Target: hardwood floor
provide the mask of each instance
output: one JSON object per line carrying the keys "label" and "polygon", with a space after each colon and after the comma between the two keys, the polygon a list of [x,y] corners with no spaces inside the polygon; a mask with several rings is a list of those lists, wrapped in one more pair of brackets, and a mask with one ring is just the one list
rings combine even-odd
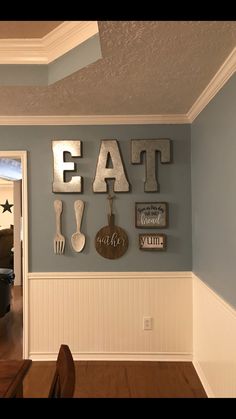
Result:
{"label": "hardwood floor", "polygon": [[22,359],[22,345],[23,323],[23,315],[22,294],[22,290],[21,286],[17,286],[13,285],[12,290],[11,309],[4,317],[0,318],[0,359]]}
{"label": "hardwood floor", "polygon": [[[106,361],[75,361],[76,369],[76,387],[74,397],[77,398],[207,398],[206,394],[191,362],[124,362],[120,361],[114,362]],[[54,372],[55,362],[42,362],[34,361],[24,381],[24,397],[29,398],[46,398]]]}

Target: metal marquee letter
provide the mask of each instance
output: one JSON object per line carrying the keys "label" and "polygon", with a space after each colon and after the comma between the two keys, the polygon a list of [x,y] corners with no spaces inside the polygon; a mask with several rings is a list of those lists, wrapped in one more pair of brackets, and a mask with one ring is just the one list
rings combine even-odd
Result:
{"label": "metal marquee letter", "polygon": [[141,153],[145,151],[146,180],[145,178],[144,191],[147,192],[154,192],[159,191],[159,187],[158,180],[156,177],[156,152],[160,152],[161,158],[161,163],[170,163],[170,139],[152,139],[148,140],[131,140],[131,144],[132,150],[131,160],[133,164],[141,164]]}
{"label": "metal marquee letter", "polygon": [[75,163],[71,162],[64,162],[64,152],[69,152],[72,157],[81,157],[81,140],[76,140],[72,141],[68,140],[63,141],[59,140],[53,140],[52,145],[54,164],[54,169],[53,192],[58,193],[80,193],[82,188],[81,186],[82,180],[81,176],[73,176],[69,182],[64,182],[64,171],[75,171]]}
{"label": "metal marquee letter", "polygon": [[[129,192],[129,183],[126,177],[118,144],[117,140],[102,140],[97,165],[95,178],[93,184],[93,191],[97,193],[107,192],[107,186],[106,179],[114,179],[114,192]],[[110,159],[113,167],[107,167]]]}

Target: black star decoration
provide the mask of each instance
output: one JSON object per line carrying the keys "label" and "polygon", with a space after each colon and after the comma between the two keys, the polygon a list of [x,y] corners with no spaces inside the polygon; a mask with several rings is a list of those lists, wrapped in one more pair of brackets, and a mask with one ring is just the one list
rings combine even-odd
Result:
{"label": "black star decoration", "polygon": [[11,209],[11,208],[13,205],[14,204],[9,204],[8,200],[6,200],[5,204],[0,204],[4,209],[2,212],[3,213],[6,211],[12,212]]}

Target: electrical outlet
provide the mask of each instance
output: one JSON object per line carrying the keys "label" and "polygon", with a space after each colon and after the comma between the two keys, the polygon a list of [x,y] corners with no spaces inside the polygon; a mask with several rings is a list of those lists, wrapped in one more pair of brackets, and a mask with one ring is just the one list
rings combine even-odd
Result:
{"label": "electrical outlet", "polygon": [[143,317],[143,330],[152,330],[153,322],[153,321],[152,317]]}

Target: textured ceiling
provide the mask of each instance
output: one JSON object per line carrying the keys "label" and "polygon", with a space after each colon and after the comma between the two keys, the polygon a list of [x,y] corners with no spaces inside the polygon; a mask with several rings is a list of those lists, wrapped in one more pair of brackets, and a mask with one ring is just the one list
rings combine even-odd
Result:
{"label": "textured ceiling", "polygon": [[29,38],[41,38],[50,32],[63,22],[61,21],[0,21],[0,39]]}
{"label": "textured ceiling", "polygon": [[224,21],[192,21],[121,21],[103,21],[98,23],[103,58],[68,77],[48,87],[0,87],[0,115],[62,115],[157,114],[182,114],[187,112],[218,70],[236,45],[236,22]]}

